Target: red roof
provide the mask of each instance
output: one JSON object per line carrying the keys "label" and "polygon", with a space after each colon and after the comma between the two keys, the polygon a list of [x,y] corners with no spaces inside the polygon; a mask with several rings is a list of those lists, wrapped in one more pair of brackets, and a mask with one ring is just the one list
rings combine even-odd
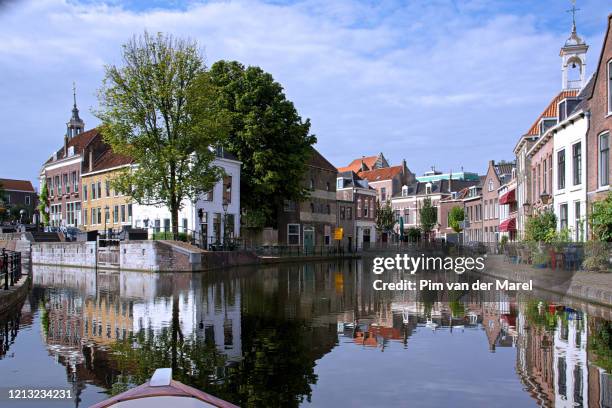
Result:
{"label": "red roof", "polygon": [[507,219],[500,223],[499,228],[499,232],[503,232],[516,231],[516,218],[509,218],[511,219]]}
{"label": "red roof", "polygon": [[387,180],[391,179],[402,172],[403,167],[401,165],[365,171],[358,172],[359,177],[363,179],[368,180],[368,182],[373,182]]}
{"label": "red roof", "polygon": [[574,97],[578,95],[578,90],[576,89],[574,90],[566,90],[562,91],[554,98],[552,100],[546,108],[533,124],[530,128],[526,135],[533,136],[539,135],[539,123],[542,118],[553,117],[558,117],[558,103],[564,99],[570,97]]}
{"label": "red roof", "polygon": [[[90,144],[93,139],[97,137],[102,137],[99,129],[95,128],[90,130],[83,132],[76,136],[75,136],[68,141],[68,147],[74,147],[75,154],[81,154],[86,147]],[[62,146],[57,152],[57,160],[60,160],[64,158],[64,147]],[[52,162],[54,158],[52,157],[47,160],[46,164]]]}
{"label": "red roof", "polygon": [[0,179],[0,186],[5,190],[18,191],[31,192],[35,192],[31,182],[27,180]]}
{"label": "red roof", "polygon": [[362,161],[368,170],[371,170],[375,165],[378,159],[378,155],[373,155],[375,156],[364,157],[353,160],[348,166],[338,168],[338,172],[351,171],[357,173],[362,170]]}
{"label": "red roof", "polygon": [[126,156],[114,153],[110,147],[94,162],[92,172],[110,169],[130,164],[134,161],[132,159]]}

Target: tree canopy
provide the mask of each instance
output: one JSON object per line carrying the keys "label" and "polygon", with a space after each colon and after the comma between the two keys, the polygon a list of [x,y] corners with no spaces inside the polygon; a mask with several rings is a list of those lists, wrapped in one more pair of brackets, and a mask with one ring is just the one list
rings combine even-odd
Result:
{"label": "tree canopy", "polygon": [[219,90],[219,105],[229,115],[230,131],[225,143],[226,149],[235,155],[242,162],[241,175],[241,203],[251,224],[274,225],[275,213],[284,200],[301,201],[307,197],[307,192],[301,180],[306,170],[306,166],[311,154],[310,148],[316,141],[316,136],[309,134],[310,124],[309,118],[303,121],[291,101],[287,99],[280,84],[268,73],[257,67],[246,67],[239,62],[222,60],[213,64],[210,70],[212,82]]}
{"label": "tree canopy", "polygon": [[449,215],[449,226],[457,233],[462,232],[461,222],[463,222],[465,218],[464,208],[456,206],[450,210]]}
{"label": "tree canopy", "polygon": [[386,201],[384,205],[381,206],[380,202],[377,200],[376,209],[376,227],[377,231],[382,232],[388,232],[392,230],[395,223],[393,211],[389,201]]}
{"label": "tree canopy", "polygon": [[593,211],[590,218],[591,225],[594,237],[597,240],[605,242],[612,242],[612,193],[609,193],[605,200],[599,201],[593,203]]}
{"label": "tree canopy", "polygon": [[170,209],[173,232],[178,234],[178,212],[182,207],[184,199],[196,200],[199,195],[210,190],[221,177],[223,171],[212,163],[215,158],[214,148],[223,142],[229,129],[227,120],[217,105],[217,91],[208,74],[196,42],[161,34],[151,35],[146,32],[142,35],[133,38],[123,46],[123,65],[107,65],[103,85],[99,92],[101,109],[96,113],[103,123],[101,129],[105,141],[110,145],[114,152],[132,158],[134,166],[123,172],[113,180],[113,185],[118,191],[131,196],[138,204],[162,204]]}

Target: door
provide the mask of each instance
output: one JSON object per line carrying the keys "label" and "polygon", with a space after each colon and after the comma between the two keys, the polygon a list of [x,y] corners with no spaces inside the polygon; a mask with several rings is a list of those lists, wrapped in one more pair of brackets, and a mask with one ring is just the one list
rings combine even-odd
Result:
{"label": "door", "polygon": [[314,229],[314,228],[310,226],[311,227],[304,227],[304,237],[303,241],[304,245],[304,251],[306,254],[313,253],[315,244]]}

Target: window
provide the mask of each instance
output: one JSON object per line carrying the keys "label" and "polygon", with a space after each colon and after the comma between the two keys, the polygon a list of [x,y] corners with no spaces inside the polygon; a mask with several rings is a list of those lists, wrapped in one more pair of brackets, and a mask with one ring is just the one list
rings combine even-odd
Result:
{"label": "window", "polygon": [[425,193],[427,194],[431,194],[432,188],[432,187],[431,183],[427,183],[429,184],[426,184]]}
{"label": "window", "polygon": [[96,192],[95,183],[92,183],[91,186],[91,196],[92,200],[95,200],[96,198]]}
{"label": "window", "polygon": [[188,220],[187,218],[183,218],[182,221],[182,228],[184,233],[186,233],[188,230]]}
{"label": "window", "polygon": [[577,202],[574,202],[575,227],[574,225],[575,233],[575,241],[581,241],[582,239],[583,233],[581,223],[581,205],[580,201],[576,201]]}
{"label": "window", "polygon": [[300,241],[300,225],[298,224],[288,224],[287,228],[287,241],[288,245],[299,245]]}
{"label": "window", "polygon": [[601,187],[609,185],[609,133],[606,133],[599,136],[599,167],[598,165],[599,173],[598,177],[599,179],[599,186]]}
{"label": "window", "polygon": [[204,192],[203,200],[206,201],[213,201],[214,193],[213,195],[214,189],[214,188],[209,191],[205,193]]}
{"label": "window", "polygon": [[[170,219],[167,218],[163,220],[164,230],[166,232],[167,232],[171,230],[171,224]],[[123,209],[123,206],[122,207]]]}
{"label": "window", "polygon": [[365,200],[363,210],[363,217],[368,217],[369,203],[369,201],[367,200]]}
{"label": "window", "polygon": [[132,204],[128,204],[127,207],[128,218],[127,220],[130,224],[132,221]]}
{"label": "window", "polygon": [[548,162],[548,180],[549,192],[552,193],[553,189],[553,160],[552,153],[549,157]]}
{"label": "window", "polygon": [[493,185],[494,184],[492,179],[489,179],[488,186],[488,190],[489,192],[493,191],[494,188]]}
{"label": "window", "polygon": [[154,222],[154,231],[155,233],[159,233],[160,231],[160,221],[159,219],[155,219]]}
{"label": "window", "polygon": [[560,228],[561,230],[569,228],[568,227],[568,207],[567,203],[565,203],[560,205]]}
{"label": "window", "polygon": [[284,200],[284,212],[292,212],[296,211],[297,207],[295,201],[291,200]]}
{"label": "window", "polygon": [[65,187],[66,194],[69,194],[70,192],[70,185],[68,181],[68,174],[64,174],[63,177],[63,184]]}
{"label": "window", "polygon": [[231,203],[231,198],[232,182],[232,178],[233,177],[225,175],[223,179],[223,201],[229,203],[227,204]]}
{"label": "window", "polygon": [[547,164],[547,159],[545,158],[543,162],[543,181],[542,179],[543,185],[543,191],[548,192],[552,192],[552,185],[550,189],[550,191],[547,187],[548,174],[547,176],[548,169]]}
{"label": "window", "polygon": [[581,184],[581,142],[572,145],[572,163],[573,181],[573,185],[577,185]]}
{"label": "window", "polygon": [[91,211],[91,225],[95,225],[97,223],[96,208],[92,208]]}
{"label": "window", "polygon": [[75,170],[72,174],[72,179],[73,189],[75,193],[77,193],[79,184],[78,175],[76,171]]}
{"label": "window", "polygon": [[87,185],[83,185],[83,197],[84,201],[87,201],[88,200],[88,196]]}
{"label": "window", "polygon": [[83,208],[83,224],[86,225],[87,225],[88,221],[88,211],[86,207],[84,210]]}
{"label": "window", "polygon": [[340,206],[340,218],[341,220],[345,220],[346,218],[346,207],[342,206]]}
{"label": "window", "polygon": [[557,182],[558,186],[558,189],[561,190],[565,188],[565,150],[562,150],[557,153],[557,175],[558,179]]}
{"label": "window", "polygon": [[25,198],[25,203],[26,205],[30,205],[31,203],[31,199],[29,195],[26,195]]}
{"label": "window", "polygon": [[109,197],[111,194],[110,190],[111,190],[110,186],[110,182],[111,181],[107,180],[105,182],[105,191],[106,197]]}
{"label": "window", "polygon": [[119,219],[119,206],[117,205],[115,205],[113,209],[113,223],[118,223]]}
{"label": "window", "polygon": [[329,225],[325,225],[324,228],[324,242],[326,246],[330,245],[331,243],[331,228]]}
{"label": "window", "polygon": [[608,83],[608,99],[608,112],[612,114],[612,60],[610,60],[607,65]]}
{"label": "window", "polygon": [[101,220],[102,212],[100,207],[98,207],[97,210],[97,222],[99,225],[102,224],[102,218]]}
{"label": "window", "polygon": [[98,198],[102,198],[102,192],[101,183],[99,180],[97,183],[97,196]]}
{"label": "window", "polygon": [[[126,220],[126,212],[125,205],[121,205],[120,209],[121,221],[123,224]],[[170,220],[168,220],[166,218],[165,222]],[[166,230],[167,231],[169,228],[166,229]],[[163,226],[166,227],[166,225]]]}
{"label": "window", "polygon": [[386,201],[386,189],[387,188],[383,187],[381,189],[381,201],[384,202]]}
{"label": "window", "polygon": [[346,212],[347,216],[347,220],[352,220],[352,209],[351,207],[347,207]]}

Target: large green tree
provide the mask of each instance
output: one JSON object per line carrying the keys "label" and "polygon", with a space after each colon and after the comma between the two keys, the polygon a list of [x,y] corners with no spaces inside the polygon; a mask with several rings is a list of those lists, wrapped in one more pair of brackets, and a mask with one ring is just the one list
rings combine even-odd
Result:
{"label": "large green tree", "polygon": [[590,220],[594,238],[599,241],[606,242],[612,242],[612,193],[609,193],[607,197],[603,200],[595,202],[593,205],[593,209]]}
{"label": "large green tree", "polygon": [[423,205],[419,211],[420,219],[421,229],[424,233],[428,235],[433,229],[437,222],[437,210],[432,204],[430,198],[424,198]]}
{"label": "large green tree", "polygon": [[246,67],[239,62],[222,60],[213,64],[210,70],[213,83],[219,88],[219,105],[229,114],[231,127],[225,146],[227,150],[236,155],[242,163],[241,176],[241,203],[251,226],[275,225],[275,213],[284,200],[300,201],[307,197],[307,192],[302,181],[311,152],[310,148],[316,141],[316,137],[310,134],[310,120],[303,121],[291,101],[287,99],[280,84],[273,79],[272,75],[257,67]]}
{"label": "large green tree", "polygon": [[221,145],[229,129],[228,123],[217,104],[217,91],[208,74],[196,42],[171,37],[160,33],[153,35],[145,32],[142,36],[135,37],[123,46],[123,64],[107,66],[103,85],[99,93],[100,109],[97,113],[103,124],[101,128],[104,139],[116,153],[130,157],[135,165],[112,180],[114,187],[120,192],[130,195],[139,204],[166,205],[170,210],[173,233],[178,234],[178,213],[186,199],[195,200],[201,194],[211,189],[221,176],[222,170],[212,164],[215,156],[213,147]]}

